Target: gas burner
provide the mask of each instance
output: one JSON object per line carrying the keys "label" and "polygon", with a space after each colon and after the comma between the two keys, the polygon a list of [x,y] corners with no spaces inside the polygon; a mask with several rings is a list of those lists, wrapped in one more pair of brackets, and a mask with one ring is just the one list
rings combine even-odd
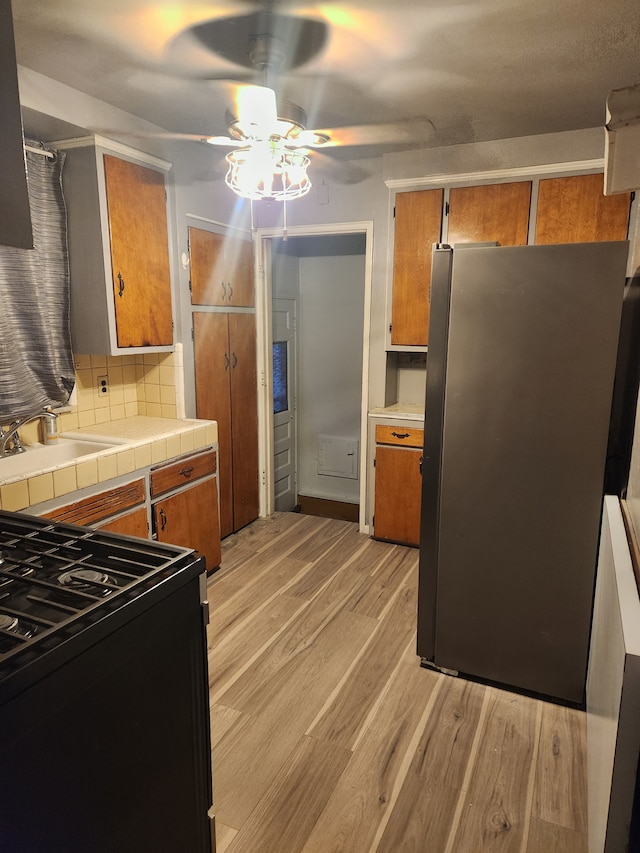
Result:
{"label": "gas burner", "polygon": [[12,577],[0,576],[0,587],[4,586],[11,583],[13,577],[25,578],[35,574],[35,570],[33,566],[24,564],[16,564],[6,561],[6,555],[2,552],[0,552],[0,568],[10,572]]}
{"label": "gas burner", "polygon": [[13,631],[18,626],[19,622],[18,618],[5,613],[0,613],[0,630]]}
{"label": "gas burner", "polygon": [[[77,590],[96,593],[95,586],[101,587],[110,582],[110,578],[106,573],[90,568],[77,568],[62,573],[58,578],[58,582],[62,585]],[[103,595],[109,594],[110,589],[101,589]]]}
{"label": "gas burner", "polygon": [[38,633],[38,627],[34,624],[23,620],[11,614],[0,612],[0,630],[8,632],[17,636],[23,639],[28,639]]}

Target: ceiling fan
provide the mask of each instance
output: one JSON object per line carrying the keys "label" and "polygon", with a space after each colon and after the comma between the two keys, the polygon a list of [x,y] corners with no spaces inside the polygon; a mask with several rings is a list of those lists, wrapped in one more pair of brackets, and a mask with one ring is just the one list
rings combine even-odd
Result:
{"label": "ceiling fan", "polygon": [[261,84],[242,85],[237,92],[235,109],[227,109],[226,118],[229,136],[209,136],[204,140],[212,145],[230,146],[234,149],[225,156],[228,166],[225,182],[239,196],[253,200],[265,198],[283,201],[302,197],[311,189],[311,183],[306,171],[309,164],[309,150],[326,145],[331,141],[330,133],[306,128],[307,116],[301,106],[282,99],[278,105],[275,89],[271,86],[274,76],[284,65],[286,56],[281,39],[269,32],[250,34],[248,55],[254,69],[262,76]]}
{"label": "ceiling fan", "polygon": [[[403,143],[429,138],[434,126],[426,119],[363,126],[308,129],[306,111],[300,106],[277,95],[291,79],[291,74],[319,57],[329,37],[329,25],[322,19],[275,13],[272,9],[273,3],[264,1],[259,10],[247,14],[204,20],[180,32],[167,45],[164,59],[173,70],[183,76],[232,84],[235,91],[233,105],[226,110],[227,135],[161,134],[165,138],[194,140],[232,149],[226,155],[226,184],[239,196],[253,200],[263,199],[290,200],[304,196],[312,186],[306,171],[312,159],[324,160],[334,176],[346,183],[358,182],[370,174],[363,166],[326,157],[329,149]],[[233,73],[208,73],[204,69],[212,56],[233,64]]]}

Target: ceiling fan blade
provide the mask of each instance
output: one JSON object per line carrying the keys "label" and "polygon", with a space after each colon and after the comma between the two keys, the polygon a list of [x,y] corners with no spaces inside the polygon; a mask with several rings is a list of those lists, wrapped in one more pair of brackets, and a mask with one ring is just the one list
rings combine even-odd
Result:
{"label": "ceiling fan blade", "polygon": [[204,133],[199,134],[165,131],[123,131],[114,129],[96,128],[92,132],[99,136],[110,138],[118,137],[119,138],[152,139],[167,141],[206,142],[213,145],[236,147],[242,146],[242,142],[227,136],[211,135]]}
{"label": "ceiling fan blade", "polygon": [[339,160],[315,149],[311,154],[311,163],[309,170],[312,183],[316,185],[322,182],[324,174],[328,180],[345,185],[359,184],[371,176],[372,172],[362,165],[353,161]]}
{"label": "ceiling fan blade", "polygon": [[[304,132],[328,137],[328,141],[318,143],[323,147],[350,146],[363,146],[372,145],[422,143],[432,140],[435,130],[434,126],[430,120],[425,118],[377,124],[321,129]],[[314,147],[313,142],[307,142],[308,147]]]}

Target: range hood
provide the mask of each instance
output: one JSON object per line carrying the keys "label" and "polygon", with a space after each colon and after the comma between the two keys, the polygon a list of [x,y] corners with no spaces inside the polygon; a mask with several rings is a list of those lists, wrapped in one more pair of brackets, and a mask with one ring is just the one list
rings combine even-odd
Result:
{"label": "range hood", "polygon": [[605,182],[604,195],[610,195],[640,189],[640,83],[631,86],[611,91],[607,100],[607,121],[605,127]]}
{"label": "range hood", "polygon": [[13,25],[10,2],[1,1],[0,6],[0,117],[0,185],[2,189],[0,196],[0,245],[22,248],[33,248],[33,238],[27,184],[25,156],[23,145],[23,132],[19,98],[15,48],[13,33]]}

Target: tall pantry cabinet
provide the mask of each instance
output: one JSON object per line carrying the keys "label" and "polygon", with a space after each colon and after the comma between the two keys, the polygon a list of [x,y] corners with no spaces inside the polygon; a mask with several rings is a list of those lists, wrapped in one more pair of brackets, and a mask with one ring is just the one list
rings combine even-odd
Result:
{"label": "tall pantry cabinet", "polygon": [[256,340],[256,330],[253,285],[252,245],[250,241],[228,237],[201,229],[189,228],[189,239],[197,417],[218,421],[220,509],[221,536],[225,537],[257,518],[259,509]]}

